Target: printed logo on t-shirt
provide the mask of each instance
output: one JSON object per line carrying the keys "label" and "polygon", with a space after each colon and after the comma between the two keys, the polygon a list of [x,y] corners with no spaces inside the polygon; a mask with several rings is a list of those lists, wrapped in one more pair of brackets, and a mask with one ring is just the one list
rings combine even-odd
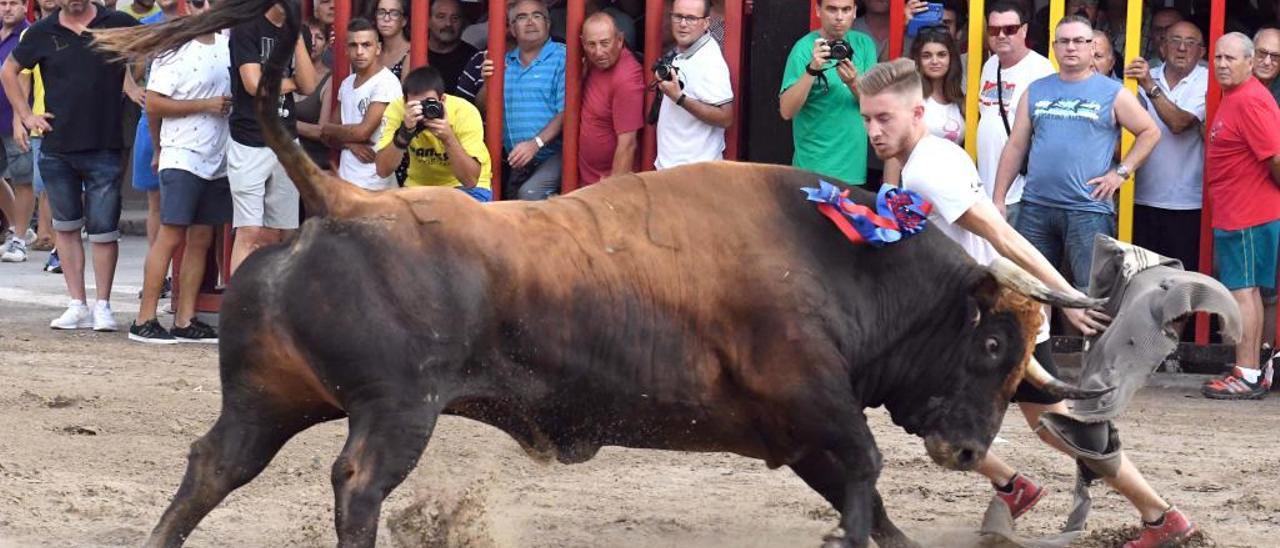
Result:
{"label": "printed logo on t-shirt", "polygon": [[432,167],[448,166],[449,162],[447,151],[438,151],[433,148],[417,147],[410,147],[410,151],[414,157]]}
{"label": "printed logo on t-shirt", "polygon": [[1209,139],[1210,143],[1216,143],[1216,138],[1223,125],[1222,120],[1217,120],[1213,125],[1210,130],[1210,137]]}
{"label": "printed logo on t-shirt", "polygon": [[[984,81],[980,93],[980,101],[985,106],[996,106],[999,100],[999,96],[997,88],[997,83],[992,81]],[[1005,107],[1009,108],[1013,96],[1017,86],[1014,82],[1004,82],[1004,87],[1003,94],[1005,101]]]}
{"label": "printed logo on t-shirt", "polygon": [[1068,120],[1085,119],[1091,121],[1098,121],[1103,107],[1100,103],[1072,98],[1059,98],[1057,99],[1037,101],[1034,107],[1033,117],[1038,118],[1042,116]]}
{"label": "printed logo on t-shirt", "polygon": [[[260,64],[266,64],[276,43],[276,39],[268,36],[262,36],[260,39]],[[281,94],[278,98],[278,113],[281,119],[290,119],[291,114],[290,110],[285,107],[286,98],[286,94]],[[287,74],[292,74],[293,60],[290,59],[285,72]]]}

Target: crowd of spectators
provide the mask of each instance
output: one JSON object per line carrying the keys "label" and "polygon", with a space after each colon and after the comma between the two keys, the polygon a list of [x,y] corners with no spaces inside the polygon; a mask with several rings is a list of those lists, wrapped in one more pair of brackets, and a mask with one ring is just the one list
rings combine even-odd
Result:
{"label": "crowd of spectators", "polygon": [[[264,59],[275,46],[294,48],[279,110],[286,127],[320,167],[372,192],[407,186],[449,186],[487,203],[499,188],[507,199],[541,200],[561,192],[565,116],[579,116],[578,170],[583,185],[640,169],[640,136],[647,123],[656,127],[656,169],[724,158],[726,128],[734,125],[734,90],[721,46],[726,28],[722,4],[713,0],[671,0],[663,16],[664,44],[657,67],[641,66],[644,1],[585,0],[586,22],[577,36],[567,36],[565,0],[505,0],[508,36],[489,37],[484,1],[434,0],[429,3],[428,67],[411,68],[408,0],[355,1],[344,44],[335,43],[333,0],[314,0],[300,41],[287,44],[281,9],[167,56],[126,67],[92,50],[81,30],[157,23],[209,8],[207,0],[138,0],[122,7],[83,0],[41,0],[31,21],[19,0],[0,0],[0,77],[7,99],[0,114],[15,130],[3,139],[5,168],[0,204],[7,229],[0,260],[23,263],[31,252],[48,251],[46,269],[64,274],[71,303],[52,328],[115,330],[109,303],[117,249],[121,180],[148,194],[148,253],[141,312],[130,333],[137,340],[171,342],[175,332],[207,341],[217,336],[179,302],[173,330],[154,324],[157,302],[170,293],[170,263],[178,244],[203,246],[209,227],[229,217],[235,229],[231,271],[256,249],[284,239],[301,219],[298,193],[262,136],[251,107]],[[1055,39],[1049,42],[1046,1],[998,0],[987,6],[977,106],[976,167],[985,192],[1009,222],[1081,289],[1086,289],[1094,235],[1116,235],[1115,192],[1132,176],[1135,183],[1134,242],[1193,268],[1199,267],[1199,224],[1206,153],[1210,159],[1209,190],[1220,203],[1237,204],[1214,217],[1215,265],[1245,311],[1246,335],[1233,374],[1212,390],[1269,383],[1270,356],[1260,356],[1262,301],[1275,295],[1276,195],[1276,101],[1280,93],[1280,2],[1266,1],[1231,10],[1226,38],[1217,59],[1205,59],[1206,1],[1166,0],[1144,6],[1141,56],[1123,63],[1127,1],[1069,0]],[[858,99],[857,77],[889,55],[889,0],[815,0],[820,28],[797,39],[786,57],[778,99],[780,117],[793,122],[793,164],[868,189],[900,182],[902,165],[871,153]],[[962,0],[944,0],[940,21],[905,35],[905,55],[916,62],[924,93],[923,119],[931,134],[961,146],[966,143],[967,7]],[[501,157],[492,158],[485,144],[485,99],[498,54],[503,56]],[[200,63],[226,64],[226,90],[212,68],[174,81],[172,58],[202,55]],[[1211,75],[1227,90],[1222,112],[1205,143],[1206,94]],[[90,243],[97,295],[91,308],[85,294],[83,233]],[[344,80],[333,85],[335,48],[344,48],[350,67]],[[565,113],[566,86],[582,85],[581,112]],[[1116,145],[1122,127],[1137,135],[1133,149],[1120,158]],[[908,21],[927,10],[925,1],[909,0],[905,7]],[[580,40],[584,59],[567,59],[566,40]],[[582,62],[583,82],[567,82],[567,65]],[[183,265],[181,285],[205,264]],[[1121,76],[1138,82],[1137,95],[1122,90]]]}

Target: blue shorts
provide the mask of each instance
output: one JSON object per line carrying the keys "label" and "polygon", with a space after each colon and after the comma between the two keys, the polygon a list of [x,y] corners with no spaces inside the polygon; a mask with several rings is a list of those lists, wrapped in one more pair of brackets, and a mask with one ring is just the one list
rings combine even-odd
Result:
{"label": "blue shorts", "polygon": [[1219,279],[1230,291],[1255,287],[1273,290],[1276,286],[1277,266],[1277,256],[1280,251],[1280,220],[1240,230],[1224,230],[1214,229],[1214,257]]}
{"label": "blue shorts", "polygon": [[151,165],[154,150],[149,131],[149,125],[147,117],[144,111],[138,122],[132,150],[132,188],[143,191],[157,191],[160,187],[160,180],[158,174],[152,170]]}
{"label": "blue shorts", "polygon": [[65,153],[42,152],[39,163],[52,213],[54,229],[61,232],[78,231],[83,227],[87,229],[89,240],[95,243],[115,242],[120,238],[119,223],[121,212],[121,195],[120,180],[122,169],[119,149]]}
{"label": "blue shorts", "polygon": [[478,201],[483,203],[492,202],[492,192],[488,189],[478,187],[468,188],[460,186],[457,189],[467,194]]}

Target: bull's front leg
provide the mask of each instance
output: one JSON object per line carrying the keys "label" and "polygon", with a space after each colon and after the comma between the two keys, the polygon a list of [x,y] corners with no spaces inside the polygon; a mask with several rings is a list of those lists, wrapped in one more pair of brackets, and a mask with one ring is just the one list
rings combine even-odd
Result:
{"label": "bull's front leg", "polygon": [[845,537],[829,539],[824,548],[866,547],[869,542],[876,496],[875,485],[882,467],[882,456],[877,447],[864,415],[860,411],[854,420],[832,422],[846,428],[838,444],[829,449],[845,470],[844,503],[841,513],[841,523]]}

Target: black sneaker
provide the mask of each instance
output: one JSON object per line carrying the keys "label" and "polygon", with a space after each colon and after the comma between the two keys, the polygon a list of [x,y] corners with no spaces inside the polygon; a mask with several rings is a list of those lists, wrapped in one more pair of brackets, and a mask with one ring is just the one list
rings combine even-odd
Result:
{"label": "black sneaker", "polygon": [[175,344],[178,342],[170,332],[161,326],[157,319],[154,318],[149,321],[139,326],[135,321],[130,325],[128,338],[133,341],[151,344]]}
{"label": "black sneaker", "polygon": [[[172,286],[171,277],[166,277],[163,282],[160,292],[159,299],[169,298],[171,296]],[[144,290],[140,288],[138,295],[140,301],[143,297]]]}
{"label": "black sneaker", "polygon": [[207,343],[216,344],[218,341],[218,336],[215,328],[193,318],[187,327],[180,327],[175,325],[172,331],[173,336],[180,342],[187,343]]}

